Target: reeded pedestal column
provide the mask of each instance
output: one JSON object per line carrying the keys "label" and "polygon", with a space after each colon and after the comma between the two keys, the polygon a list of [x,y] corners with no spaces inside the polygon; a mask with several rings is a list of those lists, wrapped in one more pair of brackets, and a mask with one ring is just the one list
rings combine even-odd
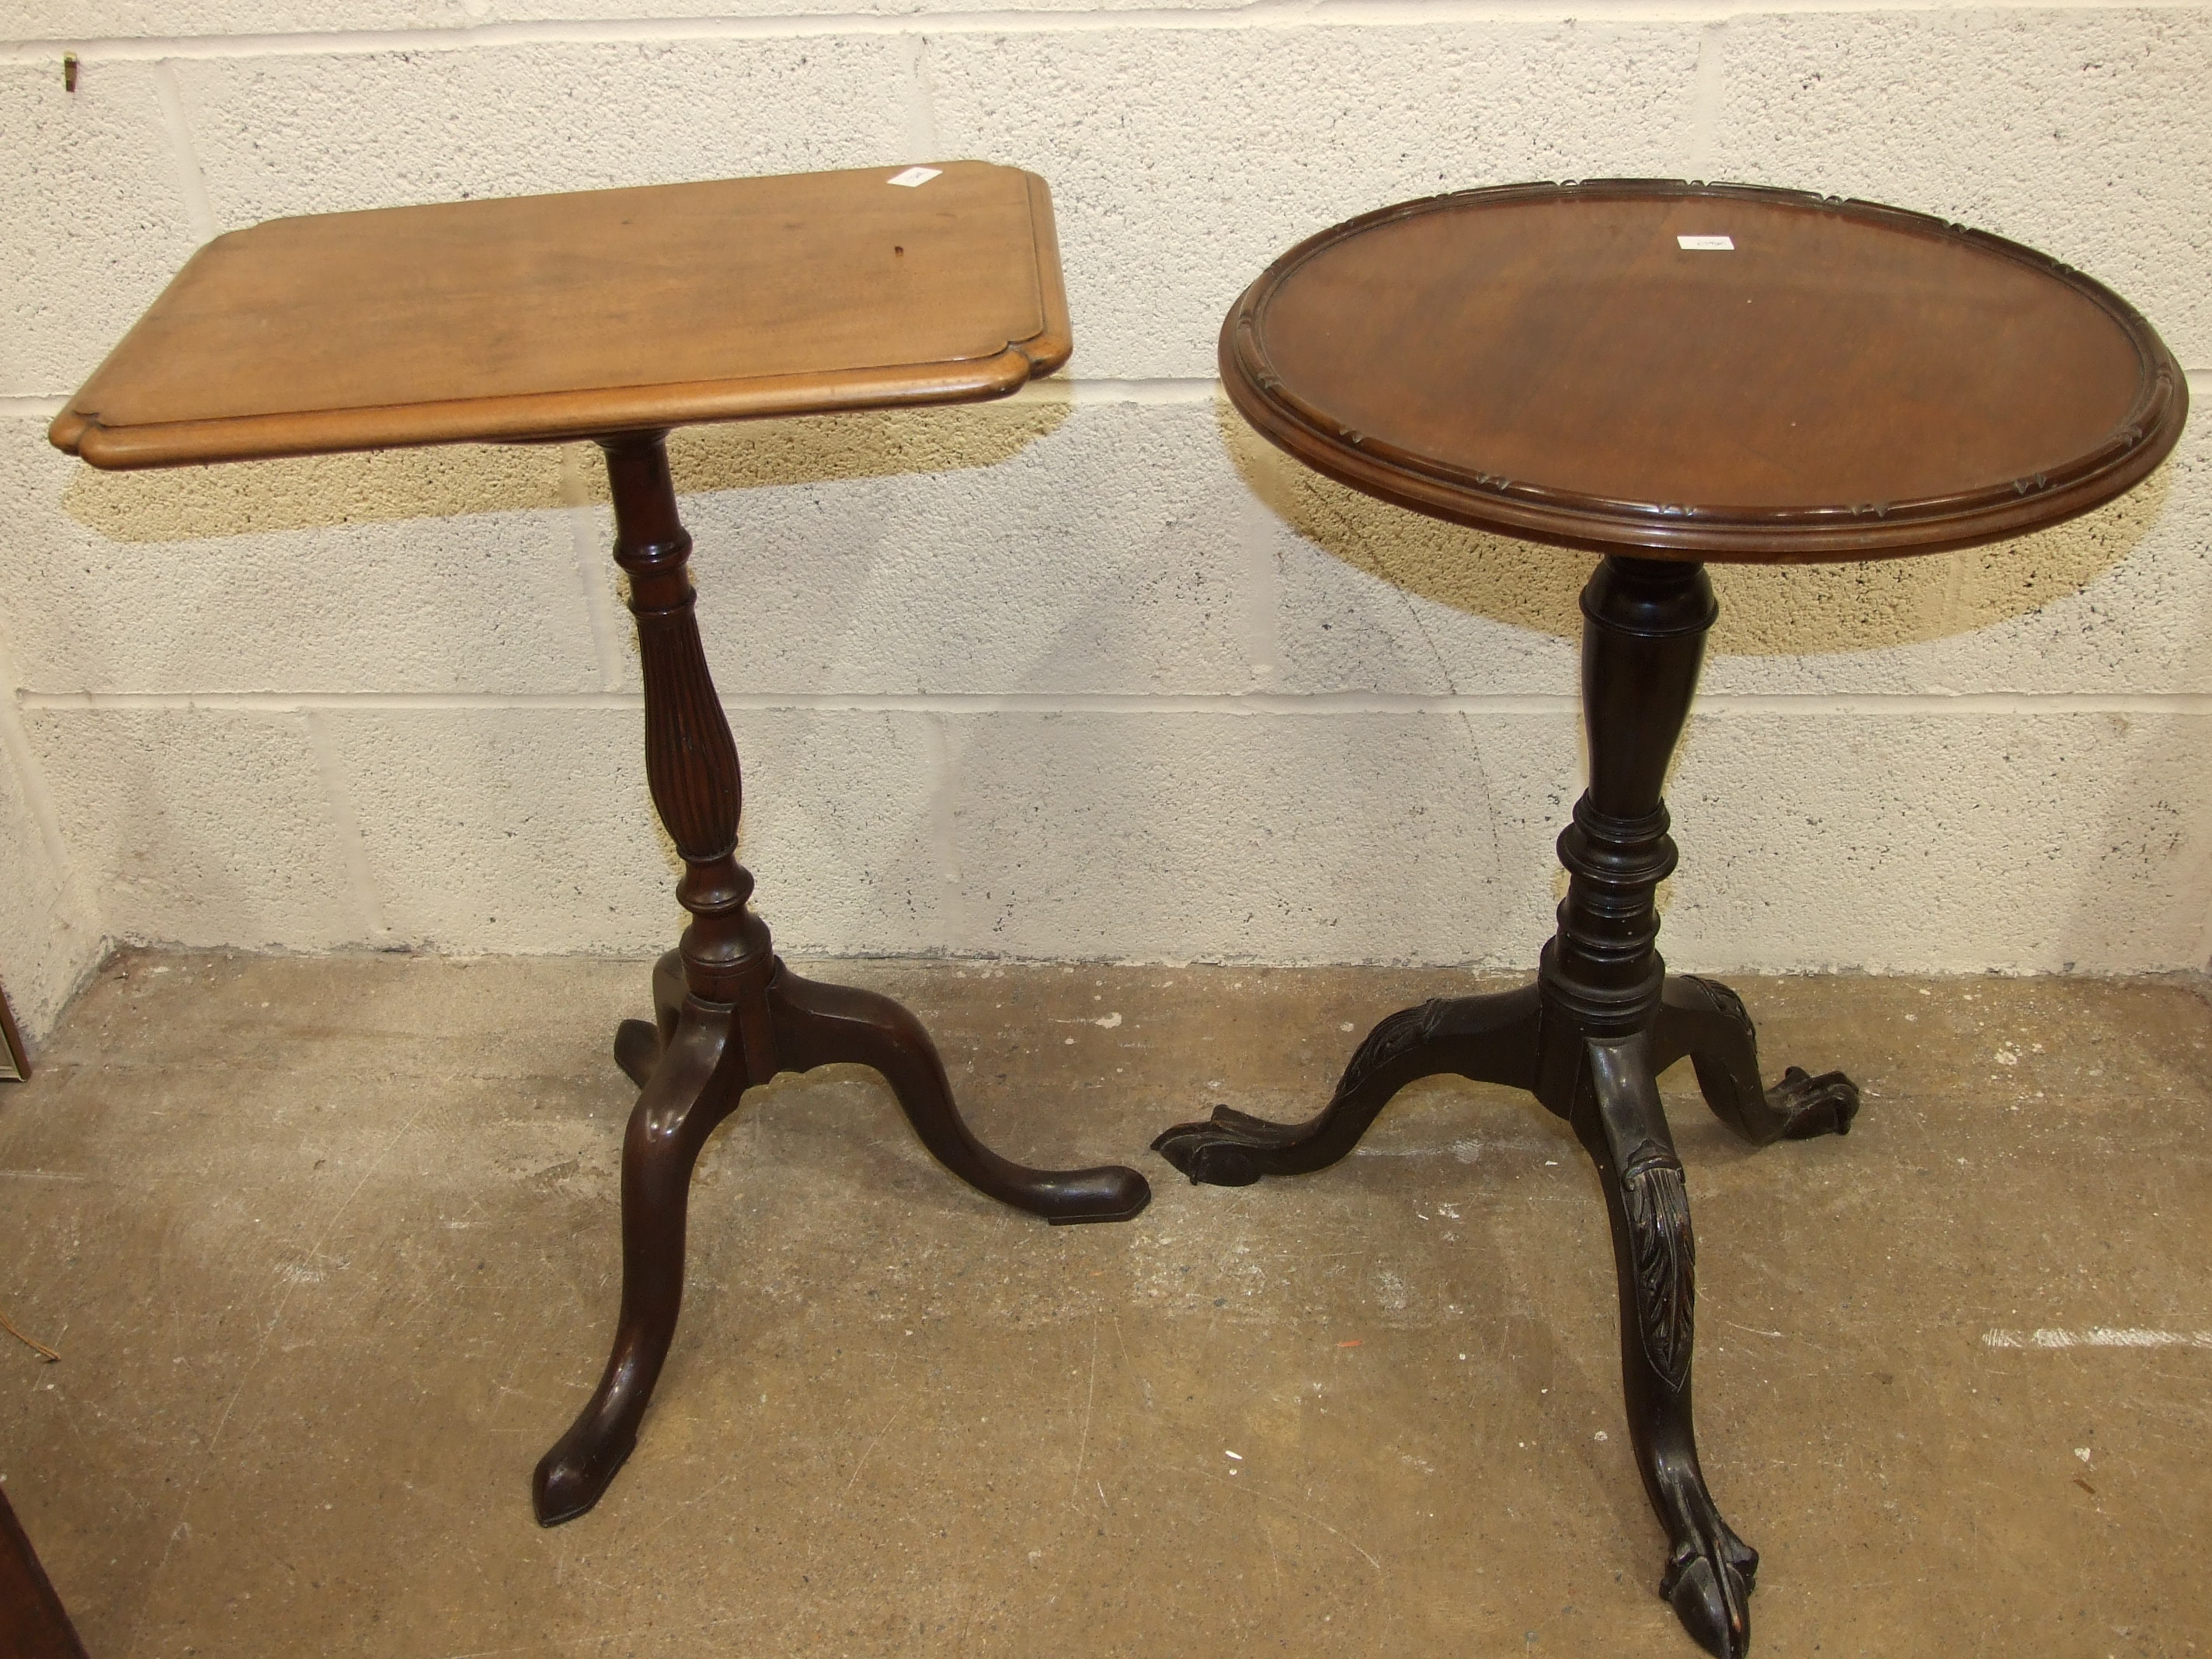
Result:
{"label": "reeded pedestal column", "polygon": [[960,1117],[941,1062],[927,1033],[906,1008],[874,993],[806,981],[774,957],[768,926],[748,908],[754,879],[734,856],[743,791],[736,748],[706,665],[686,565],[692,544],[679,520],[661,432],[604,438],[618,531],[614,556],[629,574],[643,667],[647,777],[657,811],[687,866],[676,892],[693,920],[653,975],[656,1022],[624,1021],[616,1037],[617,1060],[641,1089],[624,1141],[622,1170],[623,1292],[613,1347],[598,1389],[572,1426],[538,1465],[532,1489],[537,1516],[546,1526],[576,1517],[597,1502],[629,1455],[675,1330],[682,1291],[687,1197],[693,1165],[709,1133],[737,1108],[745,1090],[779,1073],[844,1061],[872,1066],[884,1076],[921,1140],[945,1166],[983,1193],[1058,1224],[1125,1220],[1141,1211],[1151,1195],[1143,1176],[1121,1165],[1049,1172],[1012,1164],[977,1141]]}

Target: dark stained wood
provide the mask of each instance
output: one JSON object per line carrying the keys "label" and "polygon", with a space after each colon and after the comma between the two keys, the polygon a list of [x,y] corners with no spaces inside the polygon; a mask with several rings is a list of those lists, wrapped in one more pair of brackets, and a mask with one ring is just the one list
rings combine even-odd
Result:
{"label": "dark stained wood", "polygon": [[9,1503],[4,1488],[0,1488],[0,1659],[87,1659],[86,1652],[62,1604]]}
{"label": "dark stained wood", "polygon": [[742,795],[738,757],[702,650],[687,566],[692,542],[681,524],[661,433],[604,439],[617,527],[616,558],[629,576],[646,688],[647,779],[661,819],[687,864],[677,896],[694,920],[654,975],[655,1023],[625,1022],[617,1034],[616,1058],[641,1089],[625,1139],[623,1158],[623,1283],[617,1334],[599,1387],[568,1431],[541,1461],[533,1478],[534,1512],[545,1526],[573,1519],[594,1505],[629,1455],[675,1331],[681,1300],[690,1174],[707,1139],[751,1088],[779,1074],[835,1063],[869,1065],[883,1074],[915,1132],[941,1164],[981,1192],[1059,1224],[1126,1220],[1146,1206],[1151,1189],[1137,1171],[1118,1165],[1050,1172],[1016,1164],[984,1147],[961,1120],[939,1056],[912,1013],[878,994],[805,981],[774,957],[768,925],[748,907],[755,881],[734,857]]}
{"label": "dark stained wood", "polygon": [[1064,363],[1072,345],[1048,187],[1035,174],[979,161],[953,161],[918,188],[891,185],[891,167],[425,205],[272,221],[216,238],[198,252],[52,425],[52,441],[98,465],[116,468],[469,441],[571,437],[702,421],[999,397]]}
{"label": "dark stained wood", "polygon": [[[1648,180],[1504,186],[1412,202],[1346,222],[1286,252],[1245,292],[1224,323],[1219,358],[1229,396],[1261,433],[1321,471],[1416,510],[1516,536],[1606,551],[1716,560],[1838,560],[1929,551],[2017,535],[2087,510],[2133,487],[2172,448],[2186,415],[2187,387],[2170,353],[2134,309],[2093,280],[2027,248],[1913,213],[1795,191]],[[1728,235],[1733,252],[1685,251],[1682,235]]]}
{"label": "dark stained wood", "polygon": [[[2053,523],[2123,493],[2171,452],[2187,411],[2179,370],[2143,320],[2108,290],[2027,249],[1889,208],[1753,188],[1614,181],[1481,191],[1389,208],[1319,234],[1279,259],[1235,304],[1221,333],[1222,373],[1235,404],[1268,439],[1352,487],[1434,516],[1607,554],[1583,592],[1583,688],[1590,781],[1558,845],[1570,881],[1534,985],[1500,995],[1442,1000],[1383,1018],[1354,1052],[1328,1106],[1304,1123],[1279,1124],[1226,1109],[1163,1132],[1153,1147],[1194,1181],[1234,1186],[1322,1169],[1343,1158],[1407,1083],[1441,1073],[1523,1090],[1570,1124],[1599,1172],[1614,1247],[1626,1411],[1639,1473],[1669,1542],[1659,1589],[1697,1643],[1723,1659],[1747,1652],[1758,1556],[1722,1519],[1698,1465],[1692,1411],[1696,1251],[1684,1178],[1656,1079],[1687,1057],[1709,1107],[1753,1145],[1848,1133],[1861,1102],[1848,1077],[1791,1068],[1763,1087],[1753,1021],[1727,986],[1665,972],[1654,895],[1677,860],[1661,787],[1690,708],[1716,605],[1703,560],[1873,559],[1984,541]],[[1730,252],[1682,249],[1678,235],[1729,236]]]}
{"label": "dark stained wood", "polygon": [[1597,1169],[1607,1207],[1617,1269],[1622,1372],[1632,1443],[1650,1499],[1668,1535],[1669,1556],[1659,1587],[1694,1638],[1720,1659],[1740,1659],[1750,1644],[1749,1604],[1759,1558],[1722,1519],[1698,1463],[1692,1407],[1696,1254],[1685,1183],[1655,1080],[1668,1066],[1689,1055],[1708,1104],[1736,1133],[1755,1145],[1847,1132],[1859,1108],[1858,1089],[1839,1072],[1814,1078],[1793,1066],[1772,1089],[1761,1088],[1753,1026],[1732,991],[1704,980],[1668,975],[1656,948],[1656,889],[1677,862],[1660,787],[1687,712],[1716,605],[1703,564],[1613,557],[1603,562],[1585,591],[1584,690],[1592,780],[1559,845],[1571,881],[1534,985],[1506,994],[1437,1000],[1384,1018],[1354,1053],[1328,1105],[1304,1124],[1278,1124],[1227,1109],[1164,1131],[1153,1147],[1194,1182],[1230,1185],[1322,1170],[1348,1154],[1388,1103],[1410,1082],[1443,1073],[1526,1091],[1572,1127]]}
{"label": "dark stained wood", "polygon": [[26,1080],[30,1075],[28,1054],[8,1002],[3,988],[0,988],[0,1080]]}
{"label": "dark stained wood", "polygon": [[754,879],[735,860],[743,784],[735,743],[707,667],[687,566],[692,541],[680,522],[662,433],[604,441],[617,521],[616,561],[630,578],[629,603],[639,637],[646,712],[647,773],[656,810],[688,867],[678,887],[678,899],[694,917],[681,946],[690,988],[704,1000],[725,1005],[757,998],[767,981],[771,960],[767,927],[747,908]]}

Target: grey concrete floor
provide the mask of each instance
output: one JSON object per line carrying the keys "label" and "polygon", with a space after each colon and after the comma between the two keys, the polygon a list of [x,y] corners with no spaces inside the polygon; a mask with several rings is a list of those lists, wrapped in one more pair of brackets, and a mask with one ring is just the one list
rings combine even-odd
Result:
{"label": "grey concrete floor", "polygon": [[[1335,1170],[1238,1191],[1190,1187],[1143,1149],[1159,1127],[1221,1101],[1283,1118],[1312,1110],[1366,1025],[1397,1006],[1472,982],[1438,972],[836,964],[822,973],[902,997],[934,1030],[976,1129],[1008,1154],[1040,1164],[1127,1158],[1155,1179],[1157,1200],[1133,1224],[1056,1230],[991,1204],[933,1165],[870,1073],[834,1069],[757,1091],[702,1161],[684,1322],[635,1455],[597,1511],[550,1532],[531,1521],[528,1474],[595,1382],[616,1307],[617,1140],[631,1092],[605,1057],[614,1021],[646,1010],[643,963],[139,954],[114,963],[68,1016],[31,1084],[0,1090],[0,1308],[65,1356],[57,1365],[0,1338],[0,1474],[97,1659],[154,1655],[1656,1654],[1693,1653],[1655,1592],[1663,1548],[1632,1465],[1620,1405],[1613,1273],[1595,1177],[1563,1127],[1511,1092],[1437,1080],[1411,1089]],[[1703,1455],[1723,1511],[1765,1557],[1753,1611],[1758,1653],[2170,1655],[2210,1648],[2212,1206],[2204,1146],[2212,1009],[2187,986],[2045,981],[1741,980],[1768,1064],[1847,1068],[1868,1096],[1851,1136],[1750,1152],[1704,1111],[1686,1066],[1665,1079],[1700,1237],[1698,1379]]]}

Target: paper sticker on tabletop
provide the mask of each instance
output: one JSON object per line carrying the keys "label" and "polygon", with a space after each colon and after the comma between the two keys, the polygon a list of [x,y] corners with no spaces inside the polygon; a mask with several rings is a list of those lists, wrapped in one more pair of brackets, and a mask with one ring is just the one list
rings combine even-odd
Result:
{"label": "paper sticker on tabletop", "polygon": [[1731,237],[1726,234],[1679,234],[1676,239],[1680,248],[1685,251],[1735,251]]}
{"label": "paper sticker on tabletop", "polygon": [[890,185],[909,187],[917,187],[940,175],[942,170],[921,166],[915,166],[903,170],[889,179]]}

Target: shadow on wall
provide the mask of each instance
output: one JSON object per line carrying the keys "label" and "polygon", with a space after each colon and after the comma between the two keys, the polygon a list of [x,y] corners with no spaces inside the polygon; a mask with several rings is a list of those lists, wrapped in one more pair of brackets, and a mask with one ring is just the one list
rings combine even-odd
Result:
{"label": "shadow on wall", "polygon": [[[64,493],[64,509],[75,520],[115,541],[151,543],[471,514],[555,508],[607,501],[605,474],[587,446],[572,444],[465,445],[125,472],[78,467]],[[1005,462],[1066,422],[1070,404],[1062,395],[985,404],[866,411],[689,427],[671,436],[670,459],[680,494],[991,467]]]}
{"label": "shadow on wall", "polygon": [[[2023,538],[1960,551],[1857,563],[1710,567],[1722,611],[1709,646],[1714,654],[1804,655],[1893,647],[1963,634],[2025,614],[2081,591],[2127,556],[2162,510],[2171,483],[2164,466],[2130,495],[2090,514]],[[1583,626],[1577,600],[1594,556],[1541,546],[1441,521],[1369,497],[1311,471],[1257,436],[1223,396],[1216,401],[1224,445],[1240,477],[1260,500],[1297,532],[1344,562],[1395,586],[1464,613],[1578,641]]]}

